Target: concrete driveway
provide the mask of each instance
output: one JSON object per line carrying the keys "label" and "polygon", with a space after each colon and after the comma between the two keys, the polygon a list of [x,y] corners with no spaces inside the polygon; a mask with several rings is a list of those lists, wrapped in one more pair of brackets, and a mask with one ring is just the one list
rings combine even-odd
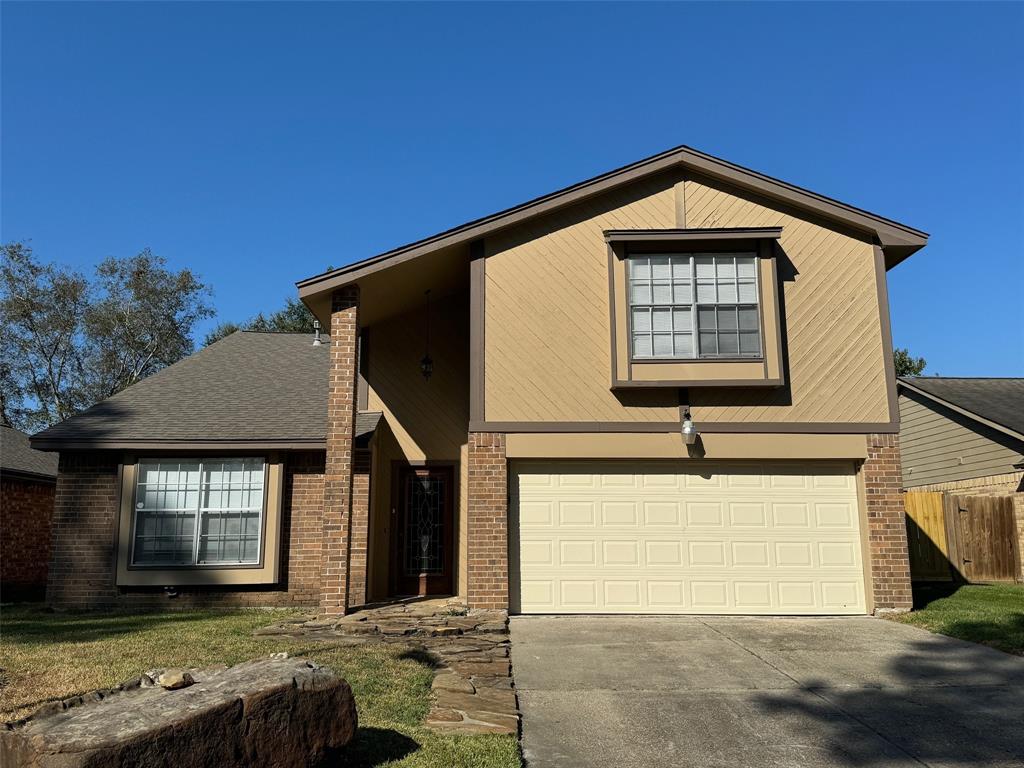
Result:
{"label": "concrete driveway", "polygon": [[880,619],[514,617],[511,626],[513,668],[523,714],[523,748],[529,768],[615,766],[756,768],[822,766],[935,766],[1024,767],[1024,659]]}

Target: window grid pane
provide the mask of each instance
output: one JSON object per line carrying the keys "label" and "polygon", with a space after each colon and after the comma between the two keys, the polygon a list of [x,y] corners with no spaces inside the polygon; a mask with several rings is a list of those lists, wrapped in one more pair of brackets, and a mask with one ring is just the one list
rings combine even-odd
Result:
{"label": "window grid pane", "polygon": [[139,462],[135,501],[132,561],[135,565],[163,565],[258,564],[261,543],[265,463],[262,457],[195,461],[167,460]]}
{"label": "window grid pane", "polygon": [[761,347],[758,302],[756,257],[749,254],[655,254],[630,256],[629,261],[630,336],[632,358],[671,359],[692,359],[706,357],[761,357]]}

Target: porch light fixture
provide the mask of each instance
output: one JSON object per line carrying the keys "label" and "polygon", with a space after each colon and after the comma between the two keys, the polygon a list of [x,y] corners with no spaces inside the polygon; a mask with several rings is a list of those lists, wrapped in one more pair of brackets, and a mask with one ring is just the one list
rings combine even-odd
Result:
{"label": "porch light fixture", "polygon": [[690,412],[687,410],[684,414],[681,429],[682,436],[686,445],[695,445],[699,433],[692,419]]}
{"label": "porch light fixture", "polygon": [[319,320],[314,319],[313,323],[314,335],[313,345],[318,346],[322,345],[321,334],[321,324]]}
{"label": "porch light fixture", "polygon": [[430,335],[430,289],[425,291],[426,303],[426,326],[425,324],[426,336],[425,354],[420,363],[420,368],[425,381],[428,381],[433,371],[433,361],[429,353]]}

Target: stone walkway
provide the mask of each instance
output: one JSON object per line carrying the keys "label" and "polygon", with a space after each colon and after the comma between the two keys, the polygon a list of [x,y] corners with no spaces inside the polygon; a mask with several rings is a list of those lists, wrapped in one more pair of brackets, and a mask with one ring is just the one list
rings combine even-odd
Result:
{"label": "stone walkway", "polygon": [[451,599],[413,599],[369,606],[339,619],[301,617],[256,630],[256,636],[278,636],[355,645],[376,642],[400,644],[419,654],[434,669],[433,704],[424,724],[438,731],[461,733],[497,733],[518,735],[520,715],[509,656],[508,616],[506,611],[467,609],[463,601]]}

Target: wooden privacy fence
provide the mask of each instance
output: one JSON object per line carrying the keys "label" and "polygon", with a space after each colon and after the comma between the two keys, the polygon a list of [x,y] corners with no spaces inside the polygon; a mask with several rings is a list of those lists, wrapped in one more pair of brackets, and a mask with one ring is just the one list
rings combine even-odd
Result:
{"label": "wooden privacy fence", "polygon": [[1020,554],[1012,496],[973,496],[933,492],[906,492],[905,497],[906,524],[912,579],[917,580],[1016,581],[1020,572]]}

